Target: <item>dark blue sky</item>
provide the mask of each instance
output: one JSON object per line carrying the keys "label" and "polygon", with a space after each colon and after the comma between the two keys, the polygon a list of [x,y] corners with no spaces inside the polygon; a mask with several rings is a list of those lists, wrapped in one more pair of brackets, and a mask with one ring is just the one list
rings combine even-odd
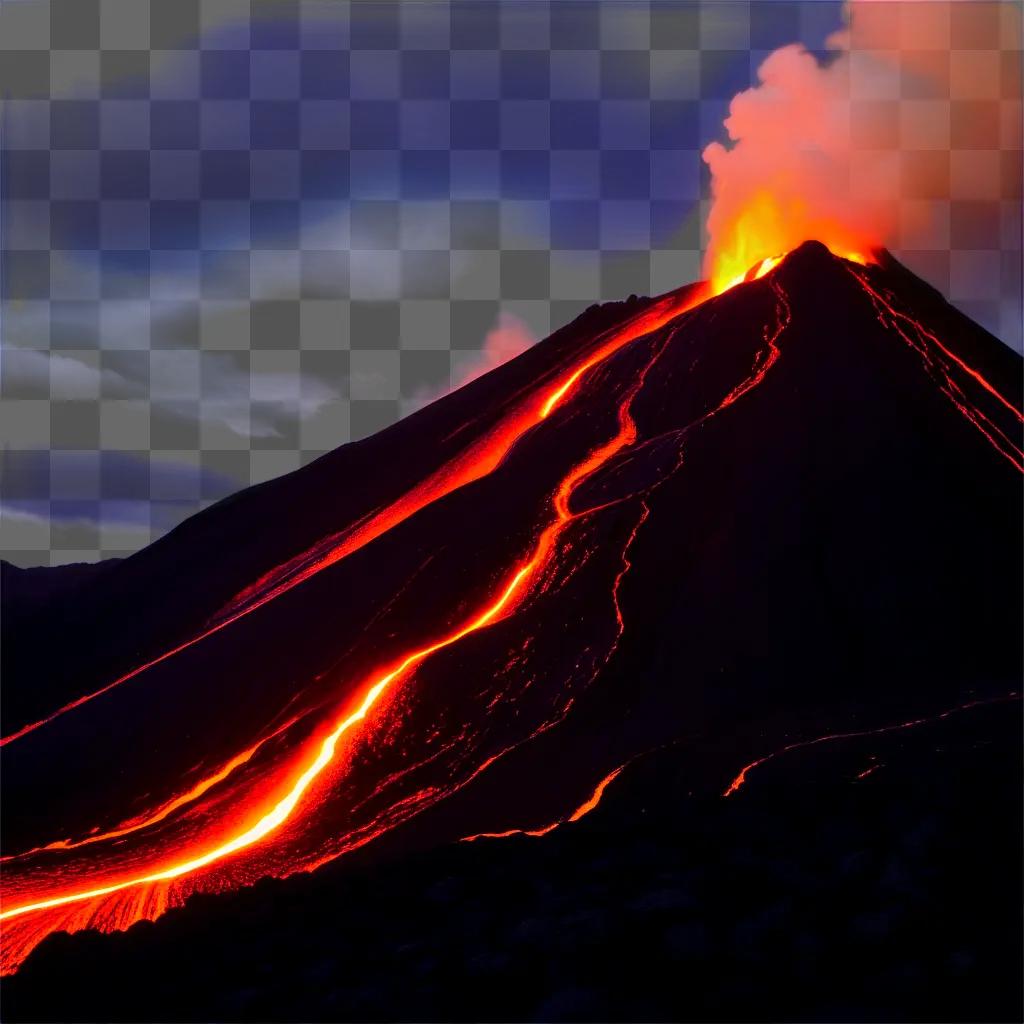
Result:
{"label": "dark blue sky", "polygon": [[[615,248],[616,237],[598,237],[600,200],[633,200],[646,205],[654,245],[673,233],[700,197],[704,172],[698,154],[703,145],[719,136],[729,97],[750,84],[756,63],[775,46],[798,40],[817,50],[840,23],[839,3],[719,5],[714,46],[694,4],[658,4],[650,13],[652,46],[661,26],[670,26],[680,50],[640,48],[628,36],[630,5],[575,3],[538,4],[503,5],[470,1],[451,5],[449,27],[433,49],[429,39],[409,41],[387,5],[354,4],[348,17],[265,17],[215,26],[172,51],[152,73],[113,73],[90,90],[73,87],[49,104],[11,102],[5,127],[7,201],[49,199],[53,247],[96,254],[122,268],[149,273],[149,251],[214,252],[250,243],[300,247],[303,229],[353,199],[418,200],[474,198],[540,201],[551,204],[547,243],[557,249]],[[510,6],[524,19],[545,14],[536,49],[504,48]],[[624,37],[622,50],[599,36],[617,23]],[[48,118],[49,146],[34,148],[46,131],[37,118]]]}

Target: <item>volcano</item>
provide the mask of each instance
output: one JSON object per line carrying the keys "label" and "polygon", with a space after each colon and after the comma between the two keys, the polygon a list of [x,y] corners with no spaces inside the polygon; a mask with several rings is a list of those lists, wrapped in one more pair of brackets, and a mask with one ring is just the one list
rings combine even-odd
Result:
{"label": "volcano", "polygon": [[[18,1014],[45,1016],[70,968],[90,948],[89,973],[118,971],[117,949],[186,930],[194,952],[209,920],[219,920],[218,945],[248,942],[244,919],[222,912],[272,883],[278,908],[326,878],[344,886],[351,872],[428,872],[447,856],[464,871],[495,856],[535,865],[542,844],[574,851],[559,877],[566,887],[598,849],[602,817],[641,812],[687,824],[692,842],[734,842],[686,809],[763,803],[771,817],[792,814],[794,794],[844,808],[852,787],[910,800],[907,780],[945,778],[928,758],[951,749],[957,786],[975,780],[967,802],[1009,820],[1006,792],[972,767],[982,747],[1011,751],[996,777],[1015,779],[1021,667],[1021,359],[881,250],[862,264],[810,241],[717,295],[701,283],[658,297],[595,306],[531,350],[367,440],[346,445],[296,472],[218,502],[133,557],[93,567],[4,571],[3,970],[22,973],[7,983]],[[63,1002],[57,1014],[138,1020],[155,981],[135,960],[139,983],[118,984],[127,1003]],[[192,1009],[199,1019],[245,1013],[220,1004]],[[989,928],[1012,955],[1015,924]],[[346,905],[335,906],[333,926],[345,932]]]}

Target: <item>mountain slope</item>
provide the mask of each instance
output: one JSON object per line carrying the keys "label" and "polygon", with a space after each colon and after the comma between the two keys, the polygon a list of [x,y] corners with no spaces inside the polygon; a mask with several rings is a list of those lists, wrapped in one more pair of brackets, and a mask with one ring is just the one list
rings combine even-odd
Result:
{"label": "mountain slope", "polygon": [[[347,444],[304,468],[223,499],[123,562],[83,600],[63,586],[29,585],[29,575],[4,564],[3,613],[10,626],[3,654],[4,677],[11,682],[5,708],[5,736],[174,646],[195,636],[232,598],[281,565],[393,503],[446,468],[451,461],[480,448],[499,423],[513,417],[518,406],[595,345],[600,337],[640,304],[612,303],[591,309],[531,351],[364,441]],[[69,642],[56,646],[46,642],[55,620],[62,620]],[[120,643],[125,619],[132,620],[133,650]],[[63,567],[51,574],[33,570],[31,575],[60,578],[69,574]],[[45,606],[32,598],[43,589],[50,590]]]}
{"label": "mountain slope", "polygon": [[[393,855],[486,832],[539,831],[586,807],[600,781],[659,749],[684,750],[694,787],[720,794],[744,764],[797,740],[931,716],[973,701],[1006,697],[1020,682],[1020,360],[890,260],[862,269],[808,242],[765,277],[703,302],[699,290],[593,312],[516,361],[360,446],[349,446],[288,478],[227,501],[96,580],[107,631],[81,649],[48,655],[41,622],[28,632],[44,666],[68,665],[56,688],[45,666],[36,702],[19,705],[18,725],[118,679],[128,655],[143,663],[205,631],[205,637],[4,746],[5,948],[9,969],[49,932],[93,926],[109,930],[161,914],[196,892],[213,892],[314,867],[363,846],[365,856]],[[21,642],[14,691],[33,686],[31,644]],[[94,614],[84,589],[77,591],[85,622]]]}
{"label": "mountain slope", "polygon": [[53,935],[3,987],[5,1019],[13,1021],[577,1020],[724,1021],[1017,1021],[1021,1019],[1020,845],[1020,708],[992,705],[900,734],[814,747],[764,765],[730,800],[696,788],[691,766],[677,748],[641,760],[617,779],[593,814],[544,836],[449,844],[415,855],[358,863],[358,854],[315,872],[191,902],[157,922],[114,935]]}

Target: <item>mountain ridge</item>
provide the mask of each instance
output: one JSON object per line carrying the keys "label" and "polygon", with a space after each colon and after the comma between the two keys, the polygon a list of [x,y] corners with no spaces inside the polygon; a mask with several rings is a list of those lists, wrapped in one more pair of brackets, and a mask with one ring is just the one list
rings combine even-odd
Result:
{"label": "mountain ridge", "polygon": [[[54,916],[45,927],[119,926],[205,892],[304,869],[364,846],[366,856],[431,847],[479,833],[540,829],[582,807],[608,774],[660,747],[688,750],[696,783],[723,788],[742,764],[789,740],[938,713],[963,702],[1005,697],[1019,681],[1019,512],[1019,474],[1009,463],[1021,419],[1004,397],[1010,382],[979,381],[968,363],[1004,364],[994,339],[950,313],[915,329],[906,318],[930,302],[883,266],[860,268],[813,244],[800,247],[765,277],[665,317],[592,364],[538,426],[523,431],[488,471],[428,502],[348,554],[283,590],[222,630],[5,748],[5,852],[43,867],[55,858],[82,880],[157,862],[152,838],[197,851],[220,816],[307,761],[337,708],[350,707],[386,667],[433,644],[353,733],[283,832],[205,875],[155,887],[166,906],[98,902],[94,918]],[[112,863],[94,859],[100,841],[74,852],[25,853],[42,842],[125,826],[256,739],[260,749],[186,808],[119,839]],[[15,901],[41,893],[38,876],[14,870]],[[484,386],[448,397],[449,412],[490,393]],[[17,919],[15,934],[39,939],[32,912]],[[480,627],[455,633],[487,608],[498,608]],[[584,356],[604,344],[598,331],[583,341]],[[543,380],[558,383],[565,364],[556,359]],[[658,299],[633,311],[649,316]]]}

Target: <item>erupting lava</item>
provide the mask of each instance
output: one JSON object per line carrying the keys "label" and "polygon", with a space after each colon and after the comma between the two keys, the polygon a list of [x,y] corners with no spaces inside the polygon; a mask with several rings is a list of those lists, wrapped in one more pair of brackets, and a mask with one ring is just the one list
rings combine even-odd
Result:
{"label": "erupting lava", "polygon": [[[542,598],[567,586],[567,581],[597,555],[585,531],[604,514],[616,518],[614,570],[601,580],[613,619],[609,634],[580,654],[576,667],[592,681],[602,671],[627,626],[618,595],[638,532],[652,517],[652,494],[683,466],[686,440],[758,386],[781,358],[780,340],[795,313],[776,270],[785,260],[772,229],[780,213],[767,199],[737,225],[735,244],[716,266],[710,287],[662,297],[574,353],[533,392],[518,398],[486,433],[397,499],[289,560],[248,586],[199,634],[5,738],[11,744],[216,634],[413,518],[425,508],[494,473],[535,430],[569,438],[574,409],[588,428],[559,450],[558,477],[530,516],[528,538],[507,552],[485,591],[473,590],[432,636],[408,639],[370,672],[339,681],[332,711],[309,733],[311,714],[290,715],[285,725],[268,724],[259,739],[179,794],[85,837],[59,840],[5,856],[2,970],[13,971],[40,940],[54,930],[121,929],[181,903],[193,892],[237,887],[261,877],[311,869],[375,838],[467,785],[506,753],[543,733],[563,718],[576,697],[567,681],[560,710],[544,709],[496,753],[466,744],[473,722],[454,727],[442,748],[379,779],[370,793],[338,793],[352,768],[340,754],[354,744],[358,726],[396,706],[398,693],[448,649],[475,644],[500,623],[514,622]],[[717,316],[716,297],[742,283],[764,280],[749,290],[766,313],[753,356],[678,424],[641,442],[635,407],[665,354],[686,341],[685,328],[696,318]],[[956,407],[1008,460],[1021,467],[1020,448],[967,394],[972,388],[1021,415],[993,386],[922,325],[897,310],[863,253],[864,240],[825,234],[831,251],[860,266],[849,267],[883,326],[919,352],[925,367]],[[450,777],[392,799],[388,785],[443,754],[452,758]],[[479,833],[466,839],[522,833],[539,837],[592,811],[622,767],[605,776],[577,810],[540,829]],[[589,393],[618,352],[632,358],[634,342],[639,364],[628,379],[602,383],[614,397],[603,404]],[[644,444],[671,456],[651,477],[632,484],[627,461]],[[330,796],[342,805],[330,823],[345,832],[327,846],[311,824]],[[496,684],[481,714],[504,703],[515,705],[528,683],[518,690]],[[621,476],[623,492],[582,501],[615,472]],[[527,635],[502,670],[513,676],[534,639]],[[611,419],[595,440],[587,419],[595,410]],[[734,792],[762,758],[743,769],[724,795]],[[846,733],[792,745],[786,749],[862,733]]]}
{"label": "erupting lava", "polygon": [[871,239],[853,233],[848,227],[813,216],[803,201],[793,199],[782,209],[780,198],[765,190],[755,194],[730,223],[719,228],[719,239],[715,248],[709,255],[711,263],[710,283],[713,293],[719,294],[747,280],[760,278],[779,263],[792,246],[795,231],[797,238],[814,238],[822,242],[831,252],[851,262],[866,264],[871,261],[867,255],[876,245]]}

